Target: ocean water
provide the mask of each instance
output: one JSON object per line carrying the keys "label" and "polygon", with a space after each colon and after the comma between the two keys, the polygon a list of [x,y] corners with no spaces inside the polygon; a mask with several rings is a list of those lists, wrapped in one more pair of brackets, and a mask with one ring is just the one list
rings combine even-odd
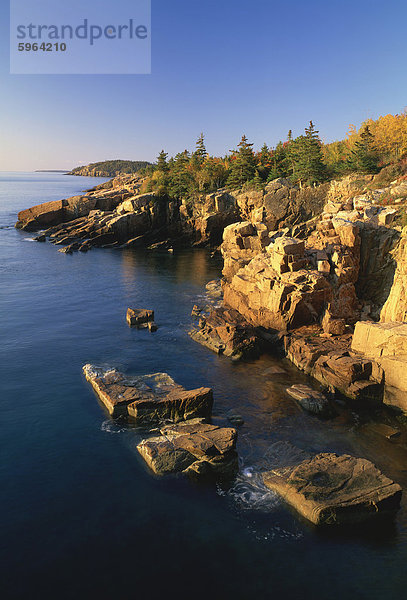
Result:
{"label": "ocean water", "polygon": [[[32,242],[33,235],[13,229],[18,210],[41,202],[71,196],[100,182],[92,178],[74,178],[56,174],[2,173],[0,177],[0,402],[1,578],[2,598],[82,599],[183,598],[274,598],[278,593],[288,599],[387,599],[406,596],[407,529],[406,501],[394,521],[352,530],[319,531],[302,520],[261,484],[261,471],[299,450],[350,452],[370,459],[407,489],[407,453],[404,440],[394,445],[375,434],[365,422],[366,417],[339,407],[337,419],[325,423],[301,411],[285,392],[287,385],[308,380],[289,363],[267,355],[254,362],[234,364],[196,344],[187,336],[192,306],[204,298],[206,282],[220,276],[222,263],[203,250],[168,253],[128,250],[93,250],[86,254],[63,255],[53,245]],[[114,366],[129,373],[140,374],[164,371],[186,387],[211,386],[214,390],[216,423],[226,423],[231,410],[245,419],[239,433],[240,474],[231,486],[198,485],[178,478],[158,479],[150,475],[134,449],[140,434],[125,423],[112,422],[81,375],[82,365],[88,362]],[[129,330],[124,319],[127,306],[154,308],[159,329],[156,333]]]}

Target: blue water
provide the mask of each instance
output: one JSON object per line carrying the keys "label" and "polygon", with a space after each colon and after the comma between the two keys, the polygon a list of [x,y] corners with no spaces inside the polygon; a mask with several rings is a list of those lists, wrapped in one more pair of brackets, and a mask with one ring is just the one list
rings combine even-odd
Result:
{"label": "blue water", "polygon": [[[164,253],[128,250],[93,250],[86,254],[63,255],[53,245],[32,242],[32,235],[12,228],[18,211],[34,204],[77,194],[99,182],[93,178],[77,178],[54,174],[0,174],[0,313],[1,451],[0,474],[1,506],[1,598],[116,599],[172,597],[187,598],[274,598],[278,593],[287,598],[315,598],[388,599],[406,594],[407,525],[405,501],[393,524],[348,531],[322,533],[298,518],[260,484],[258,472],[284,450],[286,441],[308,450],[348,451],[371,459],[407,489],[407,454],[405,444],[385,442],[361,424],[359,416],[343,410],[334,421],[325,424],[302,412],[284,392],[286,386],[307,379],[287,362],[266,356],[253,363],[234,364],[191,341],[187,334],[192,306],[203,296],[206,282],[221,275],[220,259],[211,259],[205,250]],[[239,432],[241,473],[231,489],[150,476],[134,449],[139,433],[124,425],[111,422],[82,376],[81,367],[88,362],[115,366],[129,373],[167,372],[187,388],[209,385],[214,388],[216,422],[225,423],[231,408],[246,420]],[[127,306],[154,308],[159,329],[156,333],[130,330],[124,321]],[[286,371],[281,375],[271,373],[277,365]]]}

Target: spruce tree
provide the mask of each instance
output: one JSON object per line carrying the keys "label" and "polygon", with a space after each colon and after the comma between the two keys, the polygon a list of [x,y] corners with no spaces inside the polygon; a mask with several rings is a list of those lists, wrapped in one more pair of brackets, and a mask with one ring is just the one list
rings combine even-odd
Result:
{"label": "spruce tree", "polygon": [[205,145],[204,139],[204,135],[205,134],[201,133],[196,143],[196,149],[194,154],[197,158],[199,163],[202,164],[208,155]]}
{"label": "spruce tree", "polygon": [[309,185],[322,182],[326,179],[327,175],[326,167],[323,161],[322,146],[320,139],[312,121],[310,121],[309,127],[305,129],[305,135],[300,136],[291,142],[289,148],[289,153],[291,157],[293,165],[293,176],[297,181]]}
{"label": "spruce tree", "polygon": [[162,150],[159,155],[157,159],[157,169],[163,172],[169,171],[168,170],[168,165],[167,160],[168,154],[163,150]]}
{"label": "spruce tree", "polygon": [[288,177],[290,173],[290,160],[288,154],[288,148],[287,143],[284,144],[280,141],[272,153],[271,160],[271,165],[268,176],[268,182],[281,177]]}
{"label": "spruce tree", "polygon": [[254,154],[252,149],[253,144],[248,142],[247,137],[243,134],[241,141],[238,145],[238,149],[233,152],[228,180],[228,186],[234,188],[240,188],[245,183],[253,179],[255,175],[256,167]]}
{"label": "spruce tree", "polygon": [[262,180],[262,181],[266,181],[268,177],[272,162],[271,151],[268,147],[266,143],[264,143],[257,157],[257,172]]}
{"label": "spruce tree", "polygon": [[375,141],[374,136],[371,132],[368,125],[365,125],[360,135],[359,140],[355,142],[355,146],[351,153],[351,166],[357,171],[365,173],[377,173],[379,169],[378,167],[379,159],[377,151],[375,147]]}

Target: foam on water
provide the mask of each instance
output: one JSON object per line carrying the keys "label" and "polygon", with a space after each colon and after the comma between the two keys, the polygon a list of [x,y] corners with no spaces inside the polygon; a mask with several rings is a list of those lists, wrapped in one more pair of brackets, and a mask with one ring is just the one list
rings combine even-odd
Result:
{"label": "foam on water", "polygon": [[230,497],[238,509],[251,511],[270,512],[281,503],[279,495],[266,487],[263,481],[263,473],[273,469],[291,466],[300,462],[307,457],[307,453],[285,441],[280,441],[271,445],[263,455],[258,464],[250,465],[241,464],[239,473],[232,487],[225,492],[219,488],[217,493]]}
{"label": "foam on water", "polygon": [[126,432],[129,428],[127,426],[111,419],[106,419],[108,420],[103,421],[100,427],[100,430],[107,433],[112,434],[117,434]]}
{"label": "foam on water", "polygon": [[277,494],[266,487],[263,482],[262,472],[258,472],[254,471],[255,467],[249,467],[237,475],[234,485],[225,494],[232,499],[238,509],[245,510],[267,512],[271,511],[280,504],[280,500]]}

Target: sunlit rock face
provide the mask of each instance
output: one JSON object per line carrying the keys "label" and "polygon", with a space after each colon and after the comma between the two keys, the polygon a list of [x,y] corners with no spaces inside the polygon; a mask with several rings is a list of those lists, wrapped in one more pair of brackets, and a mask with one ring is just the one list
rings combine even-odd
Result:
{"label": "sunlit rock face", "polygon": [[368,357],[375,361],[384,374],[384,402],[407,413],[407,323],[396,322],[380,323],[361,321],[356,324],[352,342],[352,350],[359,353],[364,357]]}
{"label": "sunlit rock face", "polygon": [[392,286],[387,300],[383,307],[380,317],[380,321],[384,323],[391,322],[407,322],[407,227],[403,231],[399,246],[395,257],[397,265]]}

